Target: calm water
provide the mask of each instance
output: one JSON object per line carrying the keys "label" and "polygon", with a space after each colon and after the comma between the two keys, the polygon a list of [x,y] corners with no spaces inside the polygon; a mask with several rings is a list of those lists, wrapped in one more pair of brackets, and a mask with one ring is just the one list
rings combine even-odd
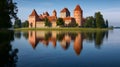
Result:
{"label": "calm water", "polygon": [[8,31],[0,32],[0,67],[120,67],[120,30],[118,29],[114,29],[116,30],[104,31],[99,31],[93,32],[89,31],[81,32],[77,32],[51,31],[30,31],[22,32],[18,31],[14,32],[12,31]]}

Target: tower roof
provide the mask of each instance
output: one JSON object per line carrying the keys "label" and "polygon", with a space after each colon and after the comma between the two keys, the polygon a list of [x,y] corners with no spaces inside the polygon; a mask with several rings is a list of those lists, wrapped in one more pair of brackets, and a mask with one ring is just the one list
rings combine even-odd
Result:
{"label": "tower roof", "polygon": [[34,9],[30,15],[28,16],[38,16],[38,15],[35,9]]}
{"label": "tower roof", "polygon": [[77,5],[74,10],[75,11],[82,11],[81,7],[79,6],[81,5]]}
{"label": "tower roof", "polygon": [[49,14],[46,10],[45,14],[48,16],[49,16]]}
{"label": "tower roof", "polygon": [[68,8],[65,8],[60,11],[62,12],[69,12]]}

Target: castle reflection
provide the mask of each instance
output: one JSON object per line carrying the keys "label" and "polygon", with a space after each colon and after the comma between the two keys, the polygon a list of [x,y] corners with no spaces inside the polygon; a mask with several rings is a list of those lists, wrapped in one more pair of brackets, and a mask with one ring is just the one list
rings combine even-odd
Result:
{"label": "castle reflection", "polygon": [[[48,46],[50,42],[51,44],[52,42],[53,47],[56,48],[56,46],[60,44],[63,49],[63,50],[67,50],[72,43],[73,41],[73,48],[76,54],[76,55],[80,55],[81,52],[83,48],[83,42],[84,40],[88,40],[89,42],[93,42],[95,43],[95,47],[98,48],[100,48],[102,43],[103,43],[103,40],[106,36],[106,40],[108,36],[108,31],[104,31],[92,32],[68,32],[54,31],[29,31],[24,33],[28,33],[28,36],[24,37],[27,39],[26,37],[28,37],[28,40],[31,45],[33,48],[34,50],[38,44],[38,43],[42,43],[43,45]],[[55,43],[58,42],[59,42],[59,44]]]}

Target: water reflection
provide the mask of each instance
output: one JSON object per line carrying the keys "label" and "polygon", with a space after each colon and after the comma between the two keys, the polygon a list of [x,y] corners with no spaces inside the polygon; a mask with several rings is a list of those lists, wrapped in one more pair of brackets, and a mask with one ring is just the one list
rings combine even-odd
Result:
{"label": "water reflection", "polygon": [[78,33],[78,34],[75,39],[74,44],[74,49],[77,55],[79,55],[82,50],[83,46],[82,48],[83,40],[83,38],[81,33]]}
{"label": "water reflection", "polygon": [[[64,49],[62,50],[65,50],[69,49],[69,46],[72,45],[73,42],[73,48],[76,54],[76,55],[80,55],[81,52],[83,48],[83,41],[86,40],[89,42],[94,42],[96,48],[100,48],[103,42],[103,39],[108,38],[108,31],[99,31],[85,32],[87,31],[81,32],[71,32],[55,31],[29,31],[28,30],[28,34],[27,33],[27,32],[23,32],[23,34],[26,34],[27,34],[28,35],[24,36],[27,40],[27,36],[28,38],[28,40],[31,45],[33,48],[34,49],[37,47],[38,43],[42,43],[43,45],[48,46],[50,42],[51,44],[52,42],[52,44],[55,49],[57,45],[62,45],[60,46]],[[59,44],[56,43],[58,42]]]}
{"label": "water reflection", "polygon": [[90,42],[94,42],[95,43],[95,47],[98,48],[100,48],[103,42],[103,41],[105,38],[108,39],[108,31],[97,31],[95,32],[84,32],[84,39],[88,40]]}
{"label": "water reflection", "polygon": [[15,38],[20,39],[21,37],[21,31],[16,31],[14,34]]}
{"label": "water reflection", "polygon": [[9,30],[10,31],[0,31],[0,67],[16,67],[16,64],[18,59],[17,52],[18,54],[18,49],[17,48],[13,49],[12,48],[11,41],[15,40],[14,39],[14,32]]}

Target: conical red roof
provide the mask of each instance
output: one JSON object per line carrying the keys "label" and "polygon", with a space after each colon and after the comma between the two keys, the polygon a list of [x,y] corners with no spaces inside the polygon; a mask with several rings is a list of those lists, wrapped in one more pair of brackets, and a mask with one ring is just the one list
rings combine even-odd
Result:
{"label": "conical red roof", "polygon": [[82,11],[81,7],[80,7],[78,4],[74,10],[75,11]]}
{"label": "conical red roof", "polygon": [[31,16],[38,16],[38,15],[35,9],[34,9],[30,15]]}

